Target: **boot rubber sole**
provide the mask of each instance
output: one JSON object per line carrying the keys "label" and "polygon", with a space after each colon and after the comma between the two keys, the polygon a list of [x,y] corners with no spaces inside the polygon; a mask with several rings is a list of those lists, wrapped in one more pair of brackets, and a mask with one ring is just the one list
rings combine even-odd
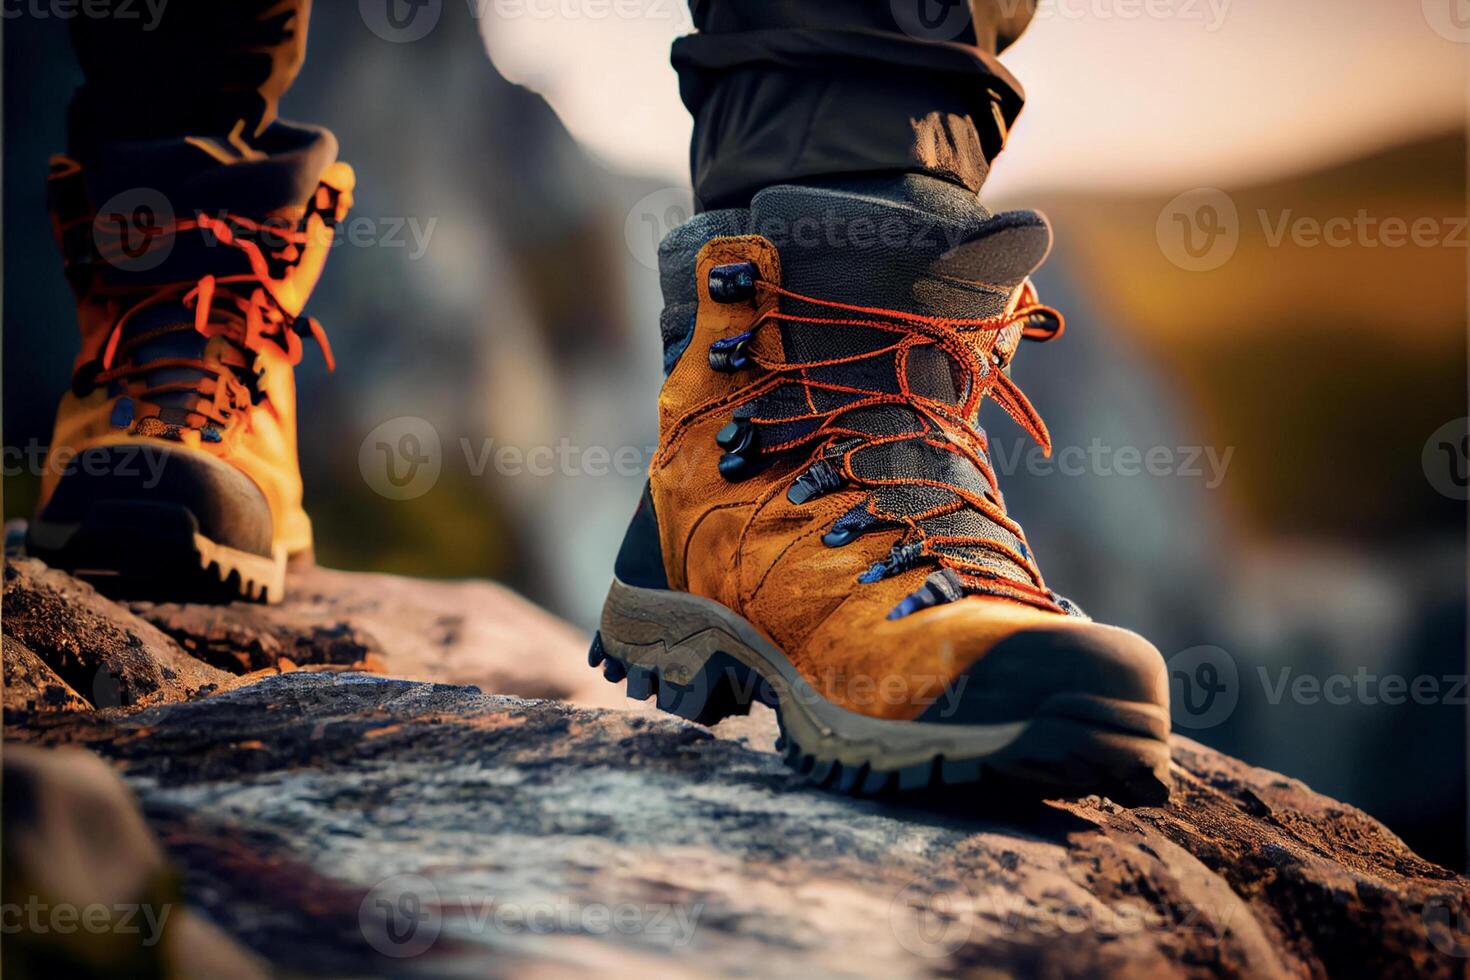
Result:
{"label": "boot rubber sole", "polygon": [[117,598],[168,601],[226,602],[236,600],[278,602],[284,595],[287,556],[281,547],[268,557],[223,545],[200,533],[198,521],[189,509],[179,504],[125,500],[101,500],[91,505],[82,521],[73,525],[35,520],[27,529],[26,552],[95,586],[102,593]]}
{"label": "boot rubber sole", "polygon": [[1163,706],[1078,694],[1059,694],[1045,701],[1030,719],[996,725],[966,725],[880,719],[849,711],[823,697],[800,674],[786,656],[740,615],[718,603],[689,593],[636,587],[614,580],[588,660],[612,682],[626,681],[628,697],[644,701],[654,696],[659,709],[707,726],[729,716],[746,714],[757,700],[775,709],[781,734],[776,746],[787,764],[808,782],[858,796],[874,796],[980,783],[1043,797],[1077,798],[1098,793],[1128,806],[1164,803],[1169,796],[1169,716]]}

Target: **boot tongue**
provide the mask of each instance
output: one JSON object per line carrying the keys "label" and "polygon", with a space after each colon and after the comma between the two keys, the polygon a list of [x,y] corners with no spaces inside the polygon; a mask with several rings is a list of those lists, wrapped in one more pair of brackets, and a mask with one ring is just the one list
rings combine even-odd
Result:
{"label": "boot tongue", "polygon": [[[752,202],[750,231],[771,239],[780,250],[783,286],[795,292],[833,301],[940,317],[973,318],[1002,314],[1016,289],[1044,260],[1052,242],[1046,218],[1031,210],[992,215],[970,191],[932,177],[909,175],[818,186],[779,186],[762,191]],[[787,358],[798,361],[818,361],[880,349],[894,343],[893,333],[865,328],[785,323],[782,334]],[[909,384],[919,393],[949,401],[957,400],[949,360],[935,348],[920,348],[908,362]],[[830,309],[794,310],[798,304],[783,300],[783,309],[820,316],[836,316]],[[836,370],[851,373],[855,367],[848,365]]]}
{"label": "boot tongue", "polygon": [[[772,240],[780,251],[782,284],[787,290],[824,300],[957,320],[1002,315],[1024,280],[1041,264],[1050,248],[1051,234],[1047,220],[1032,210],[991,215],[968,191],[932,178],[914,175],[833,186],[780,186],[763,191],[753,201],[749,231]],[[973,463],[957,454],[938,450],[919,439],[845,440],[827,452],[847,455],[853,474],[877,489],[848,516],[866,527],[875,522],[895,527],[915,520],[926,537],[979,538],[1001,542],[1018,555],[1029,556],[1023,541],[969,506],[925,518],[958,502],[957,490],[999,501],[998,493]],[[790,419],[772,426],[776,445],[815,427],[810,409],[831,413],[856,400],[850,389],[898,394],[899,357],[892,353],[806,369],[806,384],[783,386],[739,410],[766,419]],[[821,362],[886,349],[898,339],[893,332],[860,326],[782,322],[783,357],[790,362]],[[962,400],[949,356],[935,346],[918,346],[909,351],[905,373],[910,390],[954,405]],[[927,426],[915,408],[897,402],[854,409],[841,415],[843,427],[876,436],[919,435]],[[982,548],[936,545],[934,554],[965,558],[1014,581],[1030,581],[1030,572],[1002,554]],[[842,317],[841,311],[782,298],[782,312],[819,317]],[[977,333],[977,343],[1014,346],[1022,329],[1017,326],[990,340]],[[879,578],[905,567],[897,556],[892,567],[873,568]]]}
{"label": "boot tongue", "polygon": [[[163,328],[187,324],[189,328],[159,333],[133,345],[128,356],[131,361],[141,366],[172,359],[204,360],[209,340],[193,328],[194,313],[181,303],[165,303],[146,309],[133,318],[124,329],[121,340],[123,344]],[[179,390],[151,394],[147,400],[163,409],[165,421],[181,425],[198,397],[193,390]],[[192,367],[172,365],[149,370],[140,377],[150,387],[179,382],[194,384],[203,380],[206,373]],[[114,382],[113,394],[125,394],[125,386],[120,382]]]}

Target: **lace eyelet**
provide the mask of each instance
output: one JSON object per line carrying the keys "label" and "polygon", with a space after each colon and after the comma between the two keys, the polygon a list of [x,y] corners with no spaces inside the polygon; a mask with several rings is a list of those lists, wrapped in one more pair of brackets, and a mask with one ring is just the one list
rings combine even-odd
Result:
{"label": "lace eyelet", "polygon": [[740,262],[720,265],[711,269],[708,278],[709,295],[716,303],[729,304],[751,301],[756,295],[756,282],[759,278],[759,270],[753,262]]}
{"label": "lace eyelet", "polygon": [[837,490],[843,486],[845,481],[842,475],[826,460],[818,460],[797,478],[789,487],[786,495],[789,502],[800,505]]}
{"label": "lace eyelet", "polygon": [[716,444],[727,451],[721,456],[718,464],[719,472],[728,482],[738,482],[754,474],[758,469],[758,458],[760,454],[758,443],[758,432],[748,419],[735,419],[722,428],[716,436]]}
{"label": "lace eyelet", "polygon": [[708,352],[708,361],[712,370],[722,373],[732,373],[748,367],[751,362],[746,353],[749,344],[753,336],[753,332],[748,331],[737,336],[716,340],[710,346]]}

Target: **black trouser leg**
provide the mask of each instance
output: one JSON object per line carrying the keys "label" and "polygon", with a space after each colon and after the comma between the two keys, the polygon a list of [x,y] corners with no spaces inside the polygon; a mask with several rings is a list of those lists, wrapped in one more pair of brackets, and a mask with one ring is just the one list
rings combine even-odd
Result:
{"label": "black trouser leg", "polygon": [[995,57],[1023,31],[1035,9],[1034,0],[948,0],[690,0],[698,33],[678,40],[672,50],[684,101],[696,119],[691,161],[696,197],[702,209],[744,206],[759,189],[782,182],[828,176],[904,172],[929,174],[978,191],[1023,103],[1022,89]]}
{"label": "black trouser leg", "polygon": [[294,79],[304,59],[311,0],[169,0],[155,16],[141,3],[138,17],[76,17],[72,22],[73,43],[85,78],[69,111],[69,153],[83,163],[95,204],[118,192],[144,186],[163,191],[177,212],[193,208],[220,208],[247,213],[300,203],[312,190],[322,169],[336,157],[335,140],[324,130],[278,123],[278,101]]}
{"label": "black trouser leg", "polygon": [[72,104],[70,120],[71,151],[83,154],[98,143],[230,132],[240,120],[248,137],[259,136],[276,117],[279,99],[293,81],[303,61],[311,0],[170,0],[158,18],[78,17],[72,21],[73,42],[85,79]]}

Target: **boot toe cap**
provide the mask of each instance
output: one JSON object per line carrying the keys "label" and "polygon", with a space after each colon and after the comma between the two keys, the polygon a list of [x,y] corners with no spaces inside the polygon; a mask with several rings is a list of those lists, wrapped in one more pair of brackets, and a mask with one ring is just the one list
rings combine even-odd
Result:
{"label": "boot toe cap", "polygon": [[1085,622],[1069,622],[1056,625],[1023,629],[1000,640],[950,683],[945,695],[925,710],[918,720],[933,723],[976,725],[1023,721],[1035,716],[1047,702],[1063,697],[1160,706],[1167,711],[1168,687],[1164,661],[1158,650],[1144,638],[1126,629]]}
{"label": "boot toe cap", "polygon": [[88,448],[75,457],[39,516],[42,521],[62,525],[81,524],[95,507],[122,504],[143,504],[184,508],[197,523],[199,533],[217,544],[266,557],[272,554],[273,526],[269,502],[253,481],[234,466],[201,452],[141,443]]}

